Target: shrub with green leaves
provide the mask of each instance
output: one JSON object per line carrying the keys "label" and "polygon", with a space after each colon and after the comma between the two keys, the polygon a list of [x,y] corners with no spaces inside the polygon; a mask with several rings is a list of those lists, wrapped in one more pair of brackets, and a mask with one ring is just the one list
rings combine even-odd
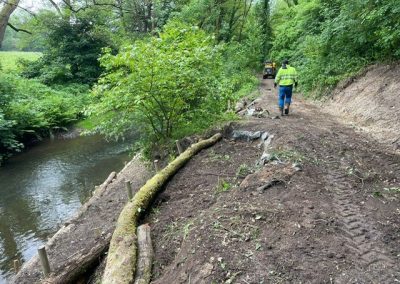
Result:
{"label": "shrub with green leaves", "polygon": [[84,105],[88,103],[88,87],[57,87],[58,90],[46,86],[35,80],[31,80],[19,77],[14,74],[5,74],[0,72],[0,163],[12,153],[19,151],[23,148],[23,143],[31,140],[48,136],[50,132],[69,125],[81,116]]}
{"label": "shrub with green leaves", "polygon": [[200,29],[177,22],[171,22],[165,26],[164,30],[159,36],[137,41],[134,45],[126,47],[118,54],[114,56],[108,51],[101,57],[101,63],[107,72],[102,76],[94,90],[94,96],[99,102],[89,109],[89,113],[100,118],[101,122],[98,130],[107,135],[117,137],[133,128],[140,129],[142,139],[153,142],[164,143],[185,134],[208,127],[211,123],[217,119],[226,108],[227,99],[230,93],[224,81],[221,47],[215,44],[213,38]]}
{"label": "shrub with green leaves", "polygon": [[92,85],[96,82],[102,71],[98,61],[102,47],[111,46],[110,32],[106,32],[102,29],[95,25],[94,21],[98,20],[100,22],[99,16],[80,14],[72,21],[67,18],[60,19],[55,15],[48,12],[44,14],[48,16],[41,25],[47,25],[41,35],[45,48],[42,57],[34,63],[30,62],[20,62],[26,66],[22,75],[28,78],[36,78],[47,85],[58,84],[79,83]]}
{"label": "shrub with green leaves", "polygon": [[318,95],[325,94],[341,80],[353,75],[366,65],[378,61],[387,61],[400,59],[400,52],[398,47],[400,43],[400,7],[397,0],[378,1],[372,0],[357,0],[353,1],[337,0],[332,1],[322,0],[298,1],[298,5],[285,6],[282,1],[277,1],[281,4],[274,12],[272,21],[275,36],[271,53],[271,57],[278,61],[288,57],[300,73],[300,85],[307,94],[315,90]]}

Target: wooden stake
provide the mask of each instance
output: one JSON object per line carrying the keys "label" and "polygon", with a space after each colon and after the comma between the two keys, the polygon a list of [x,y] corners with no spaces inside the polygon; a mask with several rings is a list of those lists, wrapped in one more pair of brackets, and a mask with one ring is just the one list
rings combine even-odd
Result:
{"label": "wooden stake", "polygon": [[127,190],[128,198],[130,201],[133,197],[132,188],[131,186],[131,183],[128,179],[127,181],[125,181],[126,190]]}
{"label": "wooden stake", "polygon": [[19,260],[14,260],[13,262],[14,266],[14,270],[16,274],[19,272],[20,268],[20,264]]}
{"label": "wooden stake", "polygon": [[46,251],[45,246],[40,247],[38,250],[39,257],[41,262],[44,275],[45,276],[47,277],[50,273],[51,271],[50,267],[49,262]]}
{"label": "wooden stake", "polygon": [[152,266],[153,262],[154,255],[151,238],[150,231],[150,227],[147,223],[138,227],[137,231],[138,243],[138,257],[136,275],[134,284],[150,284]]}
{"label": "wooden stake", "polygon": [[183,151],[182,148],[178,140],[175,141],[178,152],[180,155]]}
{"label": "wooden stake", "polygon": [[159,163],[159,160],[154,160],[154,167],[157,173],[158,172],[160,171]]}

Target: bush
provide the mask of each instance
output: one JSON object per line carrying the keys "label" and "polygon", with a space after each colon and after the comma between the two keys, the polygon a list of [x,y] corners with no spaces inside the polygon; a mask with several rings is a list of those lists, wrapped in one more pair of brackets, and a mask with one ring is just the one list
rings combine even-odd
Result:
{"label": "bush", "polygon": [[215,45],[214,40],[203,31],[195,27],[185,25],[179,22],[170,22],[158,37],[138,41],[132,46],[125,47],[118,55],[114,56],[108,52],[101,58],[101,62],[106,71],[95,88],[93,93],[99,102],[88,111],[92,114],[98,116],[101,120],[99,131],[110,136],[119,136],[133,128],[141,129],[141,138],[148,142],[164,143],[185,133],[205,128],[215,121],[226,108],[228,97],[231,93],[228,89],[224,79],[222,54],[220,46]]}
{"label": "bush", "polygon": [[300,85],[306,93],[317,90],[318,94],[323,94],[334,87],[339,81],[354,74],[366,65],[378,61],[387,61],[399,59],[400,55],[398,47],[400,43],[400,28],[398,20],[400,16],[400,8],[396,0],[381,1],[367,0],[348,1],[342,0],[329,1],[325,0],[300,1],[298,5],[282,8],[274,14],[273,19],[275,37],[271,57],[277,60],[289,58],[298,69],[300,76]]}
{"label": "bush", "polygon": [[57,90],[46,86],[37,81],[26,79],[10,74],[4,74],[0,72],[0,140],[1,160],[7,157],[13,152],[20,151],[23,147],[23,143],[30,140],[48,136],[50,132],[66,126],[77,120],[82,114],[81,110],[88,102],[88,97],[85,93],[88,89],[84,87],[76,88],[73,93],[68,89],[73,87],[61,87]]}
{"label": "bush", "polygon": [[66,19],[61,19],[55,18],[46,23],[52,27],[47,31],[45,40],[46,48],[42,57],[37,62],[25,64],[25,69],[22,75],[28,78],[36,78],[43,83],[48,85],[73,83],[88,84],[92,85],[96,82],[102,71],[98,61],[102,48],[111,45],[110,37],[102,31],[96,28],[91,19],[83,18],[76,18],[73,22]]}

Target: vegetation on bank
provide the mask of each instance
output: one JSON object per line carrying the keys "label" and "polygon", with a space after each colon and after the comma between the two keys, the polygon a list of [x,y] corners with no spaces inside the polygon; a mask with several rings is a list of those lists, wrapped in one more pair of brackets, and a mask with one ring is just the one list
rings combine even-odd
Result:
{"label": "vegetation on bank", "polygon": [[234,84],[233,77],[229,75],[226,69],[226,61],[230,59],[223,55],[227,50],[223,44],[218,44],[213,37],[197,27],[185,24],[179,21],[172,21],[167,24],[162,32],[156,37],[136,41],[133,45],[127,46],[114,56],[107,52],[101,57],[101,62],[106,71],[94,89],[95,103],[89,108],[89,112],[99,117],[100,124],[98,130],[107,135],[117,137],[130,130],[133,126],[141,130],[141,140],[146,143],[163,144],[206,128],[222,118],[227,110],[228,100],[234,100],[238,91],[247,84],[254,86],[257,82],[252,74],[247,72],[240,72],[241,78],[234,78],[239,81]]}
{"label": "vegetation on bank", "polygon": [[340,81],[353,75],[367,65],[377,62],[386,62],[400,59],[400,7],[397,0],[378,1],[370,0],[357,0],[353,1],[339,0],[330,1],[324,0],[314,0],[294,1],[288,0],[286,1],[278,1],[273,10],[271,23],[274,31],[274,38],[272,43],[271,58],[278,60],[289,58],[298,69],[300,76],[300,85],[303,91],[307,94],[325,95]]}
{"label": "vegetation on bank", "polygon": [[0,66],[2,70],[2,71],[7,72],[14,71],[18,71],[21,67],[19,63],[21,60],[28,63],[31,63],[39,59],[42,54],[39,52],[31,52],[11,51],[0,51]]}
{"label": "vegetation on bank", "polygon": [[[78,1],[71,5],[61,3],[56,10],[44,8],[36,12],[36,17],[18,17],[12,22],[27,30],[34,31],[32,35],[20,34],[11,41],[9,36],[15,32],[7,30],[5,43],[25,49],[41,50],[43,54],[35,63],[22,61],[20,72],[11,75],[1,74],[2,82],[2,129],[0,135],[3,156],[22,148],[24,142],[33,137],[46,137],[52,130],[62,128],[85,115],[85,119],[79,125],[114,138],[119,138],[132,131],[140,131],[140,145],[147,150],[209,127],[214,123],[227,118],[228,100],[234,101],[252,90],[257,83],[256,74],[264,58],[266,43],[270,29],[266,28],[269,3],[242,2],[233,0],[217,3],[200,0],[169,1],[149,3],[137,0],[113,5],[106,9],[99,5]],[[89,98],[85,94],[90,87],[93,95]],[[136,10],[136,4],[143,7],[145,11]]]}
{"label": "vegetation on bank", "polygon": [[53,87],[49,87],[35,80],[22,78],[12,73],[8,74],[0,72],[0,164],[13,153],[23,149],[24,144],[50,136],[53,132],[60,131],[66,126],[78,120],[82,115],[82,110],[88,101],[88,89],[80,85],[74,85]]}
{"label": "vegetation on bank", "polygon": [[300,86],[305,93],[325,94],[341,80],[355,73],[370,63],[399,59],[400,29],[400,9],[395,0],[380,1],[366,0],[347,1],[343,0],[281,0],[239,1],[235,0],[213,1],[207,0],[119,1],[91,2],[78,0],[73,3],[65,2],[58,4],[54,1],[35,12],[35,17],[19,12],[9,21],[30,33],[20,33],[7,29],[3,43],[4,49],[39,50],[43,53],[36,61],[20,60],[18,70],[10,72],[15,64],[7,62],[12,56],[0,57],[3,70],[0,74],[0,159],[22,148],[24,143],[30,139],[48,136],[55,129],[60,129],[82,118],[87,118],[79,125],[118,139],[131,131],[140,131],[140,145],[148,150],[201,130],[226,118],[228,104],[249,93],[257,83],[256,75],[266,58],[279,62],[288,57],[300,73]]}

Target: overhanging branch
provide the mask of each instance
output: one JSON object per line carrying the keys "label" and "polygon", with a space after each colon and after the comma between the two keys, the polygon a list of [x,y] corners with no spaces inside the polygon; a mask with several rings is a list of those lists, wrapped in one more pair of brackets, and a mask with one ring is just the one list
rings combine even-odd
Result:
{"label": "overhanging branch", "polygon": [[12,29],[17,32],[24,32],[32,35],[32,33],[30,31],[23,29],[18,28],[14,26],[10,23],[6,24]]}

